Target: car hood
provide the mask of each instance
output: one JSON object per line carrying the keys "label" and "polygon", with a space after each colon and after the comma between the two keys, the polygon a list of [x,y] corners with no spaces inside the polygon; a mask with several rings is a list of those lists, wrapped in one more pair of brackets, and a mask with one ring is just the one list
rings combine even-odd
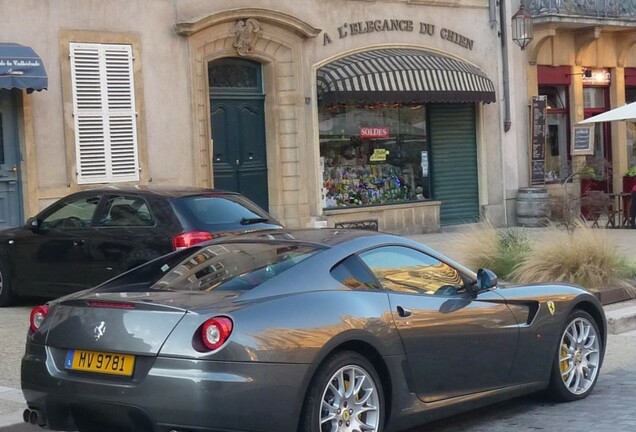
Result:
{"label": "car hood", "polygon": [[46,325],[42,328],[46,333],[46,345],[62,349],[78,349],[148,355],[156,355],[172,331],[187,313],[196,313],[196,309],[215,307],[230,304],[236,293],[228,292],[211,293],[181,292],[99,292],[89,291],[82,295],[60,300],[52,305]]}

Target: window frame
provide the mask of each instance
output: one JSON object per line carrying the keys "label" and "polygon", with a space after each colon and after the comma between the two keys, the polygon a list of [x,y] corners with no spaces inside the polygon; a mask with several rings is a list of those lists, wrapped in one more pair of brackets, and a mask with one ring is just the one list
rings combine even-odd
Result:
{"label": "window frame", "polygon": [[77,183],[83,184],[105,183],[139,181],[139,165],[134,78],[133,53],[132,46],[128,44],[78,43],[72,42],[69,47],[71,76]]}
{"label": "window frame", "polygon": [[[370,275],[374,278],[379,290],[387,293],[391,293],[441,298],[463,298],[473,296],[468,286],[473,280],[470,276],[463,272],[462,270],[440,258],[421,250],[407,245],[399,244],[387,244],[366,249],[358,252],[354,255],[366,268]],[[460,293],[449,295],[441,293],[433,294],[422,292],[405,292],[393,290],[386,287],[377,276],[370,266],[363,260],[362,255],[366,253],[392,247],[410,250],[437,261],[453,269],[460,276],[464,290]],[[345,260],[342,260],[331,268],[330,273],[334,268]],[[369,288],[368,291],[375,291],[375,289]]]}

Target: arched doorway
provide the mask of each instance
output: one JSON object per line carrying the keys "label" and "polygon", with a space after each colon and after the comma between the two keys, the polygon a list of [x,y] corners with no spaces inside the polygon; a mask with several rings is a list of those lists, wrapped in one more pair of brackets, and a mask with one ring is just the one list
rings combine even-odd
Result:
{"label": "arched doorway", "polygon": [[239,192],[265,209],[269,207],[266,150],[264,107],[265,98],[262,82],[262,67],[260,63],[240,58],[222,58],[208,63],[208,75],[210,94],[210,118],[212,142],[212,153],[215,188]]}

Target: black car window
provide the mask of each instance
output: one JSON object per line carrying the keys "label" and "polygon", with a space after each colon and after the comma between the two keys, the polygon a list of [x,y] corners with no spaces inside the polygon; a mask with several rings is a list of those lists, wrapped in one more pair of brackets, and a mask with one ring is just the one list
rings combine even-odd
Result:
{"label": "black car window", "polygon": [[253,204],[239,196],[233,195],[202,195],[179,198],[172,201],[176,211],[200,229],[208,229],[212,232],[214,225],[227,224],[239,224],[243,221],[245,225],[252,221],[265,222],[269,220],[269,216]]}
{"label": "black car window", "polygon": [[331,272],[331,276],[347,287],[354,289],[370,289],[375,290],[379,288],[373,274],[370,273],[368,268],[360,261],[360,258],[354,255],[349,257],[342,261],[332,268]]}
{"label": "black car window", "polygon": [[93,196],[69,197],[57,203],[48,211],[43,216],[40,226],[43,229],[68,229],[81,228],[90,226],[93,217],[100,201],[101,196],[97,195]]}
{"label": "black car window", "polygon": [[360,258],[370,269],[385,289],[398,292],[448,296],[460,295],[466,292],[464,281],[461,275],[457,270],[445,263],[422,252],[410,248],[398,246],[390,246],[373,249],[360,254]]}
{"label": "black car window", "polygon": [[121,227],[150,226],[155,224],[147,204],[142,198],[138,197],[121,195],[122,196],[113,196],[109,197],[103,213],[100,217],[98,222],[99,226],[116,226]]}
{"label": "black car window", "polygon": [[198,249],[171,269],[164,268],[165,273],[153,284],[152,289],[195,291],[227,290],[236,291],[250,290],[264,282],[277,276],[320,250],[313,247],[275,243],[225,243],[223,244],[212,244]]}

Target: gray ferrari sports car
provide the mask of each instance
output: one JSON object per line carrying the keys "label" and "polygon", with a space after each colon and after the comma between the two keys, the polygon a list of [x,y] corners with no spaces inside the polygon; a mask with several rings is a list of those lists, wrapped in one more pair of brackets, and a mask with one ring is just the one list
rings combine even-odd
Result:
{"label": "gray ferrari sports car", "polygon": [[295,231],[277,230],[239,235],[201,244],[165,255],[92,289],[76,293],[33,308],[21,373],[23,393],[28,405],[24,420],[54,430],[105,431],[243,431],[260,432],[397,431],[434,419],[520,395],[545,389],[557,400],[572,401],[586,397],[595,386],[605,353],[606,325],[603,309],[595,297],[579,287],[563,284],[501,286],[492,272],[482,269],[476,273],[421,244],[398,236],[364,231],[323,229]]}

